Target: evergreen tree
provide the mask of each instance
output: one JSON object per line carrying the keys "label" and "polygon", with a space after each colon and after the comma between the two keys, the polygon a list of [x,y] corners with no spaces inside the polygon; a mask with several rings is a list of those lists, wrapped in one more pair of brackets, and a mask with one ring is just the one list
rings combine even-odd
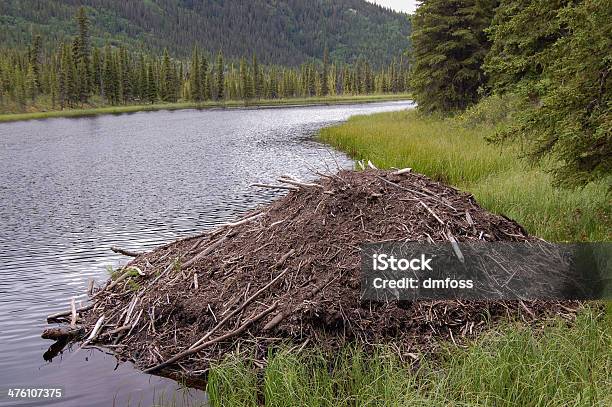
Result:
{"label": "evergreen tree", "polygon": [[104,52],[104,65],[102,77],[102,82],[103,94],[109,104],[118,104],[119,94],[119,85],[113,55],[111,48],[107,45]]}
{"label": "evergreen tree", "polygon": [[581,186],[593,181],[606,180],[608,185],[612,185],[612,60],[610,53],[612,46],[612,9],[608,0],[560,1],[512,1],[504,0],[498,10],[491,30],[493,43],[486,65],[495,89],[501,92],[510,90],[520,98],[521,109],[514,114],[513,125],[498,134],[498,140],[521,139],[524,143],[528,157],[532,160],[550,162],[551,157],[555,165],[547,165],[554,173],[556,182],[565,186]]}
{"label": "evergreen tree", "polygon": [[191,62],[189,75],[190,81],[190,98],[192,101],[199,102],[203,100],[203,94],[202,75],[200,71],[201,67],[201,63],[197,47],[196,46],[193,53]]}
{"label": "evergreen tree", "polygon": [[208,62],[207,58],[203,54],[201,61],[201,69],[200,67],[201,72],[203,91],[203,100],[212,100],[211,85],[211,76]]}
{"label": "evergreen tree", "polygon": [[415,98],[421,110],[429,112],[434,111],[449,112],[463,109],[477,101],[480,89],[485,83],[485,76],[481,67],[490,45],[486,38],[485,30],[490,24],[496,5],[496,0],[424,0],[416,11],[413,20],[412,40],[414,61],[412,83]]}
{"label": "evergreen tree", "polygon": [[329,69],[329,52],[327,47],[326,45],[324,49],[323,60],[323,70],[321,80],[321,94],[326,97],[329,93],[329,85],[328,81]]}
{"label": "evergreen tree", "polygon": [[126,49],[122,47],[119,54],[120,61],[119,62],[120,67],[121,87],[122,91],[121,94],[123,102],[127,103],[133,99],[134,93],[134,77],[132,73],[132,69],[129,57]]}
{"label": "evergreen tree", "polygon": [[162,61],[161,75],[160,92],[161,97],[164,102],[176,102],[178,97],[177,94],[177,78],[176,67],[172,62],[169,57],[168,51],[164,50]]}
{"label": "evergreen tree", "polygon": [[38,94],[38,83],[33,63],[29,63],[27,73],[25,80],[25,96],[33,101],[35,101]]}
{"label": "evergreen tree", "polygon": [[90,92],[90,83],[94,81],[91,74],[90,57],[90,41],[89,28],[90,24],[84,7],[79,7],[76,18],[78,27],[77,56],[76,62],[85,68],[85,75],[86,81],[80,85],[84,87],[83,92]]}
{"label": "evergreen tree", "polygon": [[252,61],[252,66],[253,78],[252,76],[253,84],[253,96],[258,99],[260,99],[262,95],[263,87],[263,80],[258,63],[257,58],[255,54],[253,54]]}
{"label": "evergreen tree", "polygon": [[252,97],[249,81],[250,81],[248,73],[248,69],[246,65],[246,61],[243,57],[240,61],[239,73],[240,75],[240,95],[242,99],[247,100],[251,99]]}
{"label": "evergreen tree", "polygon": [[102,67],[101,56],[99,48],[94,48],[92,56],[91,73],[91,88],[92,92],[97,93],[102,93]]}
{"label": "evergreen tree", "polygon": [[216,77],[217,100],[223,100],[225,96],[225,82],[224,71],[223,56],[221,51],[219,51],[216,65],[216,69],[217,79]]}
{"label": "evergreen tree", "polygon": [[156,103],[158,96],[158,92],[153,64],[148,62],[147,76],[146,99],[151,103]]}
{"label": "evergreen tree", "polygon": [[31,65],[32,73],[31,78],[36,89],[36,93],[40,92],[41,90],[40,57],[41,58],[41,35],[36,35],[33,40],[31,49],[30,56],[29,64]]}

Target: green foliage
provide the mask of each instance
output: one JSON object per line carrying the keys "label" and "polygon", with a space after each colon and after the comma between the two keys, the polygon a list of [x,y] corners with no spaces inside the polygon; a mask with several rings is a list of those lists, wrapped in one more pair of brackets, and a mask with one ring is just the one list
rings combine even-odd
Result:
{"label": "green foliage", "polygon": [[[593,181],[605,179],[609,182],[612,175],[612,79],[610,75],[612,68],[612,8],[607,0],[586,0],[578,3],[566,2],[519,2],[521,5],[503,4],[498,13],[497,24],[492,28],[494,43],[487,65],[496,88],[504,90],[511,86],[525,100],[525,108],[517,114],[515,124],[497,135],[496,139],[521,138],[526,142],[526,152],[530,158],[540,162],[551,161],[549,165],[557,183],[567,186],[584,185]],[[543,14],[548,18],[544,23],[538,23]],[[512,9],[512,16],[507,16],[508,9]],[[542,28],[533,31],[533,26]],[[535,16],[538,6],[540,14]],[[516,51],[509,54],[508,49]]]}
{"label": "green foliage", "polygon": [[446,113],[464,109],[478,100],[480,88],[485,84],[485,78],[481,66],[489,47],[489,43],[484,32],[488,27],[493,16],[497,0],[472,0],[468,1],[450,0],[426,0],[421,3],[413,19],[412,41],[414,62],[413,68],[412,85],[416,101],[422,111]]}
{"label": "green foliage", "polygon": [[407,16],[362,0],[311,1],[295,0],[210,0],[204,1],[182,0],[129,1],[119,0],[1,0],[0,5],[0,43],[5,47],[22,47],[32,41],[32,33],[42,34],[45,49],[67,40],[79,31],[74,28],[74,17],[82,4],[90,17],[89,33],[91,45],[102,46],[109,41],[114,45],[122,44],[132,51],[161,55],[164,49],[170,50],[173,58],[187,58],[195,45],[214,54],[222,49],[228,59],[236,59],[256,52],[262,63],[295,66],[313,59],[321,59],[325,44],[329,47],[331,59],[345,63],[353,63],[362,55],[382,66],[390,63],[391,59],[409,47],[408,37],[410,26]]}
{"label": "green foliage", "polygon": [[78,32],[70,44],[60,44],[56,50],[41,50],[40,38],[36,37],[27,51],[8,49],[0,50],[0,112],[16,112],[55,109],[57,101],[60,109],[89,108],[95,100],[103,99],[106,104],[113,106],[139,103],[174,103],[188,100],[198,104],[212,100],[222,100],[291,98],[332,95],[355,95],[390,92],[401,93],[406,91],[408,67],[403,59],[392,61],[391,66],[374,71],[368,62],[360,58],[355,65],[340,69],[324,55],[324,64],[309,62],[297,68],[263,67],[253,53],[251,65],[242,57],[238,70],[234,61],[226,61],[220,51],[213,70],[209,65],[207,53],[195,48],[188,64],[170,57],[170,53],[166,50],[161,58],[143,54],[131,54],[125,46],[115,47],[108,43],[103,49],[89,46],[89,19],[84,8],[80,8],[76,20]]}

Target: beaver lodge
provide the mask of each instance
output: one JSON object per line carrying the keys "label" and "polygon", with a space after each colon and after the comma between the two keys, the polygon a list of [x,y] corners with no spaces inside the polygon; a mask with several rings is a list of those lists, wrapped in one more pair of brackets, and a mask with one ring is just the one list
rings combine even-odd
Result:
{"label": "beaver lodge", "polygon": [[148,372],[180,373],[193,377],[204,374],[209,364],[230,352],[242,352],[264,364],[269,346],[288,343],[297,349],[313,345],[334,351],[351,342],[367,347],[377,343],[393,343],[397,351],[416,359],[416,352],[431,350],[439,339],[456,342],[477,334],[493,322],[507,316],[533,321],[548,313],[573,314],[575,304],[511,301],[433,301],[376,303],[360,301],[360,245],[369,242],[394,241],[524,241],[532,239],[520,225],[510,219],[487,212],[468,194],[406,170],[392,171],[369,169],[361,172],[342,171],[335,175],[322,175],[314,182],[304,182],[288,176],[279,179],[280,185],[257,184],[258,187],[286,189],[288,194],[247,214],[244,218],[198,235],[184,238],[143,254],[118,251],[136,257],[120,270],[103,286],[93,289],[90,304],[78,310],[72,304],[72,310],[51,316],[49,321],[70,322],[70,326],[46,330],[42,337],[82,341],[81,346],[100,345]]}

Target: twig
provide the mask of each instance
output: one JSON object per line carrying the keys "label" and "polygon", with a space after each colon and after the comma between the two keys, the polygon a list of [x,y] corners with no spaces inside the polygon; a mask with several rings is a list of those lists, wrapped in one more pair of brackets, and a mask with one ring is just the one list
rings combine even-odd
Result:
{"label": "twig", "polygon": [[71,300],[71,318],[70,327],[74,329],[76,327],[77,317],[77,313],[76,309],[75,300],[73,297]]}
{"label": "twig", "polygon": [[324,186],[314,183],[307,183],[284,178],[278,178],[279,182],[306,188],[312,187],[317,188],[324,189]]}
{"label": "twig", "polygon": [[271,286],[283,276],[284,276],[289,269],[286,269],[282,272],[265,286],[256,292],[250,297],[246,300],[237,308],[220,321],[219,323],[200,339],[190,346],[189,349],[195,348],[205,341],[207,339],[218,329],[226,323],[230,318],[234,316],[240,312],[250,303],[262,293],[266,290]]}
{"label": "twig", "polygon": [[[71,315],[72,314],[72,310],[67,310],[69,311],[64,311],[53,314],[47,316],[47,320],[53,320]],[[77,312],[82,312],[90,309],[93,308],[94,304],[93,303],[88,305],[87,305],[78,309],[77,308]]]}
{"label": "twig", "polygon": [[443,225],[445,224],[433,210],[422,201],[420,199],[419,202],[427,211],[431,213],[438,222]]}
{"label": "twig", "polygon": [[392,174],[395,175],[401,175],[406,173],[410,173],[412,170],[412,168],[404,168],[393,172]]}
{"label": "twig", "polygon": [[105,321],[105,317],[103,314],[97,321],[90,335],[89,336],[81,346],[81,349],[92,341],[95,340],[99,333],[103,325],[104,319]]}
{"label": "twig", "polygon": [[137,257],[141,255],[143,253],[131,251],[124,249],[116,247],[111,247],[111,250],[116,253],[124,255],[130,257]]}
{"label": "twig", "polygon": [[220,226],[223,227],[235,227],[247,223],[260,217],[266,214],[264,213],[266,212],[261,212],[259,213],[254,215],[243,219],[239,221],[235,222],[229,222],[222,225]]}
{"label": "twig", "polygon": [[182,267],[186,269],[202,258],[203,258],[209,254],[228,239],[228,235],[225,235],[205,248],[189,260],[182,264]]}
{"label": "twig", "polygon": [[196,353],[205,348],[211,345],[233,337],[243,332],[251,325],[271,312],[277,307],[278,303],[276,302],[259,314],[243,323],[240,327],[228,333],[207,342],[202,343],[196,347],[188,349],[155,366],[144,370],[144,373],[151,373],[167,366],[189,355]]}
{"label": "twig", "polygon": [[258,183],[254,183],[249,185],[252,187],[256,187],[274,189],[284,189],[288,190],[297,191],[299,190],[299,188],[291,186],[279,185],[266,184]]}

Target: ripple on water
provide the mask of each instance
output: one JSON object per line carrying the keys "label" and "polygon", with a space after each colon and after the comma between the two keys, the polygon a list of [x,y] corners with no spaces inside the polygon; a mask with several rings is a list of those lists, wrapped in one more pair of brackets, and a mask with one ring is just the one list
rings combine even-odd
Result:
{"label": "ripple on water", "polygon": [[[0,381],[4,386],[44,385],[65,387],[67,396],[60,405],[107,406],[113,397],[117,404],[149,405],[161,391],[182,398],[174,381],[142,374],[126,363],[117,367],[114,358],[98,351],[65,352],[50,363],[44,362],[42,355],[52,343],[39,338],[47,315],[68,308],[70,297],[84,301],[88,278],[101,282],[108,277],[106,265],[116,267],[125,259],[109,251],[110,245],[135,250],[147,250],[181,236],[216,226],[276,197],[282,193],[248,188],[252,182],[268,182],[287,172],[303,178],[313,177],[313,171],[352,166],[348,158],[311,139],[313,134],[322,127],[358,114],[404,109],[413,106],[405,101],[364,105],[272,109],[156,112],[74,119],[57,119],[0,124],[0,217],[2,224],[0,231],[0,355],[2,362]],[[192,391],[179,405],[186,405],[204,397],[202,392]]]}

